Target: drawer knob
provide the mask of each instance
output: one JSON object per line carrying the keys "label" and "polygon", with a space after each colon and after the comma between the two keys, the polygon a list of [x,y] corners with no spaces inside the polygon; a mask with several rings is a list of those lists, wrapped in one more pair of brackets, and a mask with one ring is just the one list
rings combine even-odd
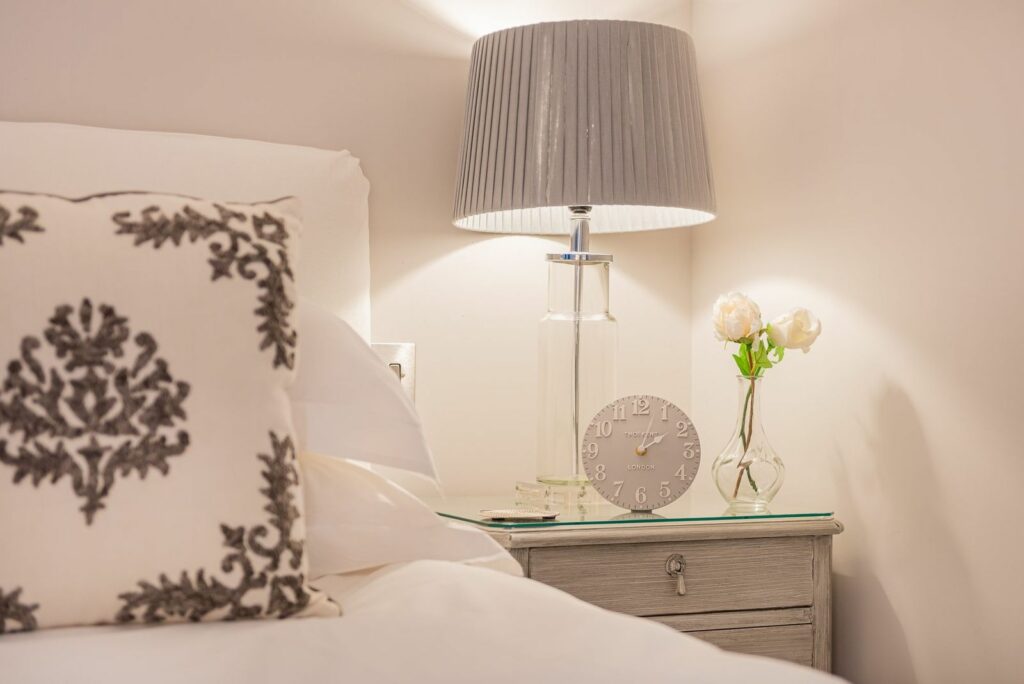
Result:
{"label": "drawer knob", "polygon": [[679,554],[673,554],[666,560],[666,571],[668,575],[677,578],[677,592],[680,596],[685,595],[686,590],[684,574],[685,568],[685,560],[683,556]]}

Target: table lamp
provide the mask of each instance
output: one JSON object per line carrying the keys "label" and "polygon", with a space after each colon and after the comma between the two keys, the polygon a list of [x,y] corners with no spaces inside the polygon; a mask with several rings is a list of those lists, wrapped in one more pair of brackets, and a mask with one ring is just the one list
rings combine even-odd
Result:
{"label": "table lamp", "polygon": [[696,225],[714,219],[715,203],[692,41],[686,33],[669,27],[641,22],[592,20],[551,22],[512,28],[482,36],[472,47],[463,136],[457,174],[453,219],[455,226],[469,230],[509,234],[568,234],[568,251],[549,255],[548,312],[541,324],[538,464],[537,481],[552,487],[586,487],[587,481],[581,463],[581,437],[591,416],[615,397],[616,324],[608,310],[608,279],[611,255],[590,252],[590,234],[650,230]]}

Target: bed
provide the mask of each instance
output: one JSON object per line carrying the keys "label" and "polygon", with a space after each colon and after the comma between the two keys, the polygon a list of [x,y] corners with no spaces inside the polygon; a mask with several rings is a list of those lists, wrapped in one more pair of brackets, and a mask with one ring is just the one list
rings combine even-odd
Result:
{"label": "bed", "polygon": [[[835,681],[828,675],[784,662],[726,652],[651,621],[608,612],[521,576],[518,564],[482,532],[437,518],[422,502],[354,459],[434,475],[431,457],[412,405],[359,338],[369,331],[368,185],[351,154],[251,142],[37,124],[0,124],[0,146],[5,152],[0,188],[80,196],[126,186],[190,195],[256,201],[289,194],[298,196],[311,212],[302,237],[306,256],[297,289],[315,306],[352,324],[325,322],[318,349],[305,355],[306,381],[300,364],[292,408],[301,442],[308,554],[308,578],[342,615],[288,619],[214,621],[192,624],[76,626],[0,635],[0,678],[12,682],[361,682],[681,681],[714,683],[751,680],[794,683]],[[374,396],[357,425],[329,422],[331,406],[343,404],[351,393]],[[374,439],[361,441],[350,433],[367,431]],[[336,349],[346,363],[329,358]],[[75,574],[63,580],[74,590]],[[0,590],[6,565],[0,562]]]}

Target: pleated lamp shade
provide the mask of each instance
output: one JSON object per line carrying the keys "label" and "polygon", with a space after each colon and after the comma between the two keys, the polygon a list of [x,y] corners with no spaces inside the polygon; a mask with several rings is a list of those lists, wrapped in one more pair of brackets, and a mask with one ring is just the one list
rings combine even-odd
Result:
{"label": "pleated lamp shade", "polygon": [[625,232],[701,224],[714,218],[715,200],[692,42],[686,33],[669,27],[646,23],[596,20],[545,23],[502,30],[480,38],[473,46],[466,104],[464,134],[459,161],[453,221],[456,226],[471,230],[505,233],[564,234],[571,233],[570,206],[591,206],[591,232]]}

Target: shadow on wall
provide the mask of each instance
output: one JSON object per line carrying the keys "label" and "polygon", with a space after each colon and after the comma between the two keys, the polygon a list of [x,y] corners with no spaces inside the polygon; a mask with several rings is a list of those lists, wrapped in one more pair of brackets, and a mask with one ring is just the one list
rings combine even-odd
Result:
{"label": "shadow on wall", "polygon": [[[834,655],[834,671],[854,682],[881,684],[911,684],[917,681],[907,641],[899,618],[878,578],[862,563],[853,563],[852,574],[835,575],[833,579],[834,601],[834,612],[844,616],[844,621],[834,623],[834,643],[856,644],[857,653],[847,649],[836,649]],[[883,667],[872,667],[876,672],[869,673],[857,666],[864,662],[864,657]],[[877,670],[885,671],[885,680],[877,678]]]}
{"label": "shadow on wall", "polygon": [[[927,645],[927,653],[943,653],[943,661],[957,664],[963,672],[947,671],[943,682],[967,681],[987,661],[984,635],[975,627],[980,624],[971,572],[942,501],[948,500],[939,487],[924,427],[910,396],[900,387],[888,381],[871,403],[873,413],[871,423],[862,426],[867,452],[874,455],[873,465],[851,462],[851,452],[836,444],[839,458],[833,459],[839,504],[850,540],[839,546],[860,550],[845,561],[846,573],[835,576],[835,612],[844,619],[836,624],[835,642],[844,646],[835,652],[835,672],[853,681],[876,684],[911,684],[918,681],[906,634],[918,632],[922,622],[930,623],[933,634],[942,636]],[[889,596],[898,596],[899,604],[895,606]],[[907,627],[908,622],[918,623],[917,629]]]}

